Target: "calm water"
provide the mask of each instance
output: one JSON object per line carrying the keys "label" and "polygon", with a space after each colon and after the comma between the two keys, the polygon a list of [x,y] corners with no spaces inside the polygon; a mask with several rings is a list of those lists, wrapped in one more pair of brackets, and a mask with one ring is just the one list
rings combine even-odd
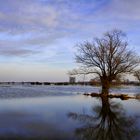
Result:
{"label": "calm water", "polygon": [[[62,140],[140,140],[140,101],[132,99],[123,101],[119,99],[106,99],[86,97],[81,93],[94,92],[100,92],[100,87],[80,86],[33,86],[29,87],[17,86],[10,87],[0,87],[0,139],[29,139]],[[134,87],[122,87],[121,89],[117,88],[110,91],[113,93],[122,93],[135,94],[140,93],[140,87]]]}

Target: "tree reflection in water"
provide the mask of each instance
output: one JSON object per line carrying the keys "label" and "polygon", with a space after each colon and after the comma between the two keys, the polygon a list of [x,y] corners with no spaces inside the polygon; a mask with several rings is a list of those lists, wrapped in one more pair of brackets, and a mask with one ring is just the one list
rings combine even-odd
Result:
{"label": "tree reflection in water", "polygon": [[136,126],[137,117],[135,117],[127,116],[121,104],[117,103],[111,102],[108,97],[100,97],[101,99],[101,106],[99,106],[99,105],[92,108],[92,114],[88,114],[82,113],[84,114],[73,113],[69,113],[68,116],[69,117],[75,120],[77,120],[84,124],[85,125],[81,128],[77,128],[76,131],[76,135],[81,136],[79,137],[85,140],[130,140],[137,139],[137,137],[139,133],[140,132]]}

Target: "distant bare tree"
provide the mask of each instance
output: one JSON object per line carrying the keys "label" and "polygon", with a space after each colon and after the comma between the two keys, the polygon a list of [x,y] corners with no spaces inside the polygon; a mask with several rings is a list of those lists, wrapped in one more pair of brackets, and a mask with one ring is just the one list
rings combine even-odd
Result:
{"label": "distant bare tree", "polygon": [[137,79],[139,82],[140,84],[140,69],[135,71],[134,70],[134,75]]}
{"label": "distant bare tree", "polygon": [[83,43],[78,45],[78,50],[76,56],[76,62],[82,64],[82,69],[74,70],[70,73],[73,74],[80,74],[84,73],[85,74],[89,74],[94,73],[98,75],[100,79],[102,87],[102,94],[103,94],[107,95],[109,91],[110,86],[113,80],[114,80],[119,76],[124,73],[127,73],[132,72],[139,63],[139,58],[135,53],[135,52],[128,49],[128,46],[126,41],[125,40],[125,35],[122,31],[118,30],[115,30],[105,33],[103,38],[97,38],[92,42],[87,41]]}

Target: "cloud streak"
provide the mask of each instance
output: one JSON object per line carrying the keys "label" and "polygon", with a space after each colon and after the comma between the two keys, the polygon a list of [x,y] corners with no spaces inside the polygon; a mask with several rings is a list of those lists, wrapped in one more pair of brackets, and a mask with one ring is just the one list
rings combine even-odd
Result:
{"label": "cloud streak", "polygon": [[0,55],[6,56],[10,57],[8,56],[12,57],[10,56],[17,56],[15,57],[22,56],[27,56],[31,54],[33,54],[37,53],[31,50],[19,49],[13,49],[15,50],[9,49],[1,49],[0,51]]}

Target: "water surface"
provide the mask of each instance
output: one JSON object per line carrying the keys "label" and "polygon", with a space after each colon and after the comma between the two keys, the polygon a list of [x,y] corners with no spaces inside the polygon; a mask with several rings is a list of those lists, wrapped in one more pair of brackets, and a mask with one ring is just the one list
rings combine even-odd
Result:
{"label": "water surface", "polygon": [[[139,140],[140,136],[139,132],[140,128],[140,101],[132,99],[123,101],[119,99],[107,99],[95,98],[87,97],[81,94],[87,92],[99,92],[100,88],[99,87],[81,86],[33,86],[29,87],[15,86],[10,87],[0,87],[0,139],[28,139],[63,140],[82,140],[80,139],[89,140],[113,140]],[[140,93],[140,87],[124,87],[120,89],[116,88],[111,90],[112,93],[124,93],[133,94]]]}

